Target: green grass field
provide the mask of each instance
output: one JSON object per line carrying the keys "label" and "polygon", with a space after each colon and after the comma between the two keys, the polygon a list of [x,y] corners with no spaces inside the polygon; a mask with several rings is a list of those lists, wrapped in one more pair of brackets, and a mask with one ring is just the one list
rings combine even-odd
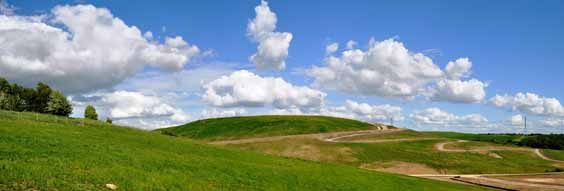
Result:
{"label": "green grass field", "polygon": [[248,117],[238,117],[220,118],[200,120],[180,126],[156,130],[164,134],[176,136],[183,136],[195,139],[208,140],[222,140],[237,139],[253,137],[265,137],[283,135],[291,135],[343,131],[366,130],[375,127],[371,124],[349,119],[320,116],[250,116]]}
{"label": "green grass field", "polygon": [[357,169],[353,167],[271,156],[228,148],[222,148],[199,144],[188,139],[166,136],[156,133],[109,125],[98,121],[86,121],[43,115],[0,111],[0,190],[107,190],[103,184],[111,183],[117,185],[119,190],[481,190],[482,188]]}
{"label": "green grass field", "polygon": [[552,159],[564,161],[564,151],[562,150],[557,150],[546,149],[542,150],[543,154]]}
{"label": "green grass field", "polygon": [[438,136],[448,138],[465,140],[491,142],[501,144],[508,144],[513,141],[519,142],[518,141],[523,138],[523,137],[519,135],[515,135],[493,134],[471,134],[467,133],[449,132],[422,132],[428,135]]}
{"label": "green grass field", "polygon": [[[277,155],[290,156],[312,160],[349,165],[357,167],[366,165],[381,164],[387,164],[395,162],[403,162],[421,164],[431,168],[438,172],[475,174],[484,173],[516,173],[539,172],[551,171],[555,170],[553,163],[542,159],[531,152],[523,151],[491,151],[504,158],[495,158],[484,153],[471,153],[467,152],[461,153],[442,152],[435,149],[433,145],[448,140],[425,140],[401,142],[392,142],[372,144],[368,143],[327,143],[320,140],[301,138],[293,138],[273,142],[253,143],[228,146],[249,150]],[[397,133],[357,137],[361,140],[381,139],[404,138],[414,137],[421,138],[433,138],[440,137],[435,133],[430,134],[411,131],[405,131]],[[460,147],[490,146],[496,144],[485,142],[470,142],[455,146]]]}

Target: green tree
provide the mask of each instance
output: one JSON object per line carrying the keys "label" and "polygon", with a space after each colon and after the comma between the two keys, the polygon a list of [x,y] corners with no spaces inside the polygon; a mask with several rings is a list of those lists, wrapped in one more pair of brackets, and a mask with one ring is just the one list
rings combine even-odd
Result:
{"label": "green tree", "polygon": [[98,118],[98,114],[97,116],[96,110],[92,105],[88,105],[85,109],[84,117],[87,119],[97,120]]}
{"label": "green tree", "polygon": [[113,120],[112,119],[108,117],[107,119],[106,117],[106,122],[110,124],[114,123],[113,122]]}
{"label": "green tree", "polygon": [[72,112],[72,107],[71,105],[66,98],[61,92],[55,90],[50,92],[52,93],[51,94],[48,101],[46,109],[46,113],[63,116],[69,116]]}
{"label": "green tree", "polygon": [[43,113],[45,113],[46,112],[47,104],[49,101],[50,96],[52,92],[52,90],[49,86],[41,82],[37,84],[36,89],[36,94],[34,97],[32,111]]}

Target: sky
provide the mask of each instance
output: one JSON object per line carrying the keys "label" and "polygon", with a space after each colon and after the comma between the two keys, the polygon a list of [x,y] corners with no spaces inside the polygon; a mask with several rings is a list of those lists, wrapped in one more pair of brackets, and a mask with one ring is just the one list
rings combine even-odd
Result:
{"label": "sky", "polygon": [[[246,115],[283,114],[328,115],[384,123],[420,130],[475,132],[564,133],[564,108],[560,102],[564,97],[560,82],[564,81],[562,54],[564,50],[564,1],[359,1],[169,1],[165,3],[156,1],[62,1],[0,0],[0,76],[30,87],[41,81],[63,91],[74,104],[73,117],[82,117],[85,105],[95,105],[102,119],[111,118],[117,123],[148,130],[206,118]],[[527,120],[527,129],[523,129],[525,116]]]}

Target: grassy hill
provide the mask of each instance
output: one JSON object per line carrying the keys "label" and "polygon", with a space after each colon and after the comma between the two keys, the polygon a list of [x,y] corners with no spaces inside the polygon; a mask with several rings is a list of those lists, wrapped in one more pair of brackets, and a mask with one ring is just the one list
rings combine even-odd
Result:
{"label": "grassy hill", "polygon": [[[266,153],[279,156],[293,157],[329,163],[335,163],[359,167],[383,170],[395,168],[394,172],[404,173],[401,171],[409,168],[405,164],[426,170],[418,173],[425,174],[435,170],[435,173],[450,173],[454,174],[463,173],[469,174],[490,173],[537,173],[556,170],[560,168],[553,163],[540,158],[530,151],[496,151],[479,153],[475,152],[444,152],[436,150],[435,145],[442,142],[451,142],[457,140],[450,138],[452,133],[420,132],[407,130],[395,133],[369,135],[340,139],[342,141],[406,139],[422,139],[413,141],[397,142],[367,143],[329,143],[313,138],[291,138],[266,142],[262,142],[227,145],[227,147],[234,147],[247,150]],[[492,146],[517,147],[510,145],[502,145],[489,142],[467,142],[452,145],[464,150],[476,146],[488,147]],[[563,152],[555,150],[545,150],[546,155],[557,159],[562,156]],[[492,157],[492,153],[501,157],[499,158]],[[458,133],[456,137],[463,137],[463,134]],[[405,173],[409,174],[419,174],[417,173]],[[464,136],[473,136],[469,134]]]}
{"label": "grassy hill", "polygon": [[188,139],[170,137],[155,133],[115,126],[100,122],[56,117],[54,116],[0,111],[0,190],[107,190],[103,185],[110,183],[117,185],[119,190],[478,190],[482,188],[357,169],[352,167],[270,156],[244,151],[198,144]]}
{"label": "grassy hill", "polygon": [[183,136],[195,139],[212,140],[222,140],[237,139],[253,137],[263,137],[283,135],[289,135],[344,131],[365,130],[373,128],[375,125],[350,119],[321,116],[286,116],[257,116],[237,117],[206,119],[193,122],[184,125],[157,130],[164,134],[176,136]]}

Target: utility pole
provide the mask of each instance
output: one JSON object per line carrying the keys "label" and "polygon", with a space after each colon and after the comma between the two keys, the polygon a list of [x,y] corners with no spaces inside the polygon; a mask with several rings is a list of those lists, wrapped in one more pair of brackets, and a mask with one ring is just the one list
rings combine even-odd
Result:
{"label": "utility pole", "polygon": [[393,115],[390,119],[390,125],[393,126],[394,126],[394,119]]}
{"label": "utility pole", "polygon": [[527,124],[527,120],[526,116],[523,116],[523,120],[524,124],[523,123],[524,127],[524,135],[526,132]]}

